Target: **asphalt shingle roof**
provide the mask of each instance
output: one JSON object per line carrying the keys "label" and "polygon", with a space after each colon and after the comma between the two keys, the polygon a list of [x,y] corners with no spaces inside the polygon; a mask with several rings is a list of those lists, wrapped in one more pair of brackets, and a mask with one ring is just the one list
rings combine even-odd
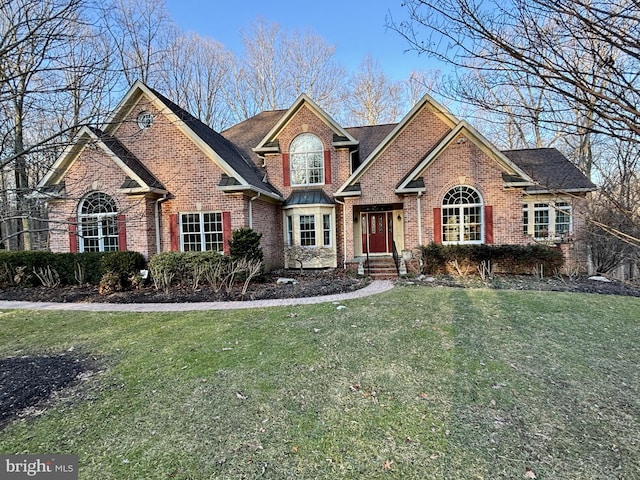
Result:
{"label": "asphalt shingle roof", "polygon": [[527,190],[537,190],[541,187],[552,191],[573,190],[586,190],[595,189],[595,185],[573,164],[561,153],[556,148],[540,148],[536,149],[510,150],[501,152],[533,178],[540,186],[527,187]]}

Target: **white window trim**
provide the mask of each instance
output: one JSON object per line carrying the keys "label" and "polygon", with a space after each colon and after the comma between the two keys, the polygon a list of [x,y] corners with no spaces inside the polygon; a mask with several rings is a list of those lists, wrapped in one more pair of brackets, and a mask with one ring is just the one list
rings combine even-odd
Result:
{"label": "white window trim", "polygon": [[[335,229],[335,211],[333,207],[327,208],[327,205],[317,206],[305,206],[303,207],[298,206],[285,210],[284,233],[285,243],[286,247],[297,247],[313,249],[317,248],[334,249],[336,232]],[[314,216],[315,245],[301,245],[300,216]],[[330,219],[330,245],[324,244],[324,215],[328,215]],[[290,238],[288,228],[289,217],[293,228]],[[289,244],[289,238],[293,240]]]}
{"label": "white window trim", "polygon": [[[322,223],[321,227],[322,233],[322,246],[325,248],[333,248],[333,237],[334,231],[332,214],[323,213],[321,215]],[[324,224],[324,220],[328,217],[329,225],[328,231],[329,233],[329,242],[325,244],[325,234],[327,231]]]}
{"label": "white window trim", "polygon": [[[528,210],[528,223],[526,235],[530,236],[537,241],[558,241],[562,240],[562,234],[556,233],[556,227],[557,213],[561,211],[569,215],[569,227],[567,235],[573,235],[573,207],[570,202],[563,200],[548,200],[536,199],[536,200],[523,203],[523,212],[525,208]],[[548,235],[537,237],[535,235],[535,211],[548,211]],[[547,205],[544,207],[536,207],[536,205],[543,205]]]}
{"label": "white window trim", "polygon": [[[299,214],[297,217],[298,245],[305,248],[318,248],[318,228],[317,215],[312,213],[308,214]],[[313,222],[313,229],[307,229],[303,232],[313,232],[313,244],[302,245],[302,235],[303,231],[302,226],[302,217],[311,218]]]}
{"label": "white window trim", "polygon": [[[85,240],[97,238],[98,242],[98,252],[115,251],[119,251],[119,236],[117,218],[119,213],[118,211],[106,213],[84,214],[82,210],[85,203],[93,194],[101,194],[110,198],[115,206],[114,198],[103,192],[92,192],[85,196],[79,204],[77,212],[78,218],[78,228],[77,234],[79,239],[78,246],[78,251],[82,253],[86,251],[95,251],[93,250],[86,250]],[[95,219],[96,228],[98,232],[98,236],[86,236],[83,234],[84,230],[84,223],[89,219]],[[104,219],[113,219],[116,227],[115,235],[103,235],[104,223]],[[105,238],[115,238],[115,249],[105,250]],[[95,223],[91,220],[91,224]]]}
{"label": "white window trim", "polygon": [[[322,147],[322,149],[318,151],[306,151],[296,152],[292,150],[289,151],[289,177],[291,186],[307,186],[324,185],[325,183],[326,175],[324,161],[324,148],[322,140],[317,135],[307,132],[299,135],[297,138],[303,135],[312,135],[317,139]],[[321,160],[321,167],[320,165],[322,180],[319,182],[315,182],[313,183],[309,182],[310,171],[309,162],[309,154],[320,154]],[[295,177],[294,173],[294,156],[300,155],[305,157],[305,182],[301,183],[297,183],[294,181]]]}
{"label": "white window trim", "polygon": [[[184,212],[179,212],[178,217],[179,241],[180,251],[185,252],[184,243],[185,234],[192,234],[192,232],[184,232],[183,227],[183,215],[198,215],[200,230],[199,234],[200,236],[200,250],[188,250],[191,251],[198,251],[202,252],[209,251],[216,251],[220,253],[224,253],[224,227],[222,213],[221,211],[186,211]],[[204,226],[204,214],[215,214],[220,215],[220,222],[222,229],[218,232],[213,232],[205,231]],[[206,233],[220,233],[222,236],[222,248],[219,250],[206,250]]]}
{"label": "white window trim", "polygon": [[[461,187],[465,187],[475,191],[480,199],[480,203],[468,204],[447,204],[441,203],[441,223],[442,245],[464,245],[485,244],[485,226],[484,201],[482,196],[478,189],[468,185],[457,185],[447,190],[443,198],[453,189]],[[463,209],[466,207],[478,207],[480,212],[480,240],[461,240],[464,234],[464,220]],[[445,236],[444,231],[445,224],[444,220],[445,212],[447,208],[455,208],[459,209],[458,217],[460,218],[460,223],[458,224],[460,228],[459,235],[459,239],[456,241],[444,241]]]}

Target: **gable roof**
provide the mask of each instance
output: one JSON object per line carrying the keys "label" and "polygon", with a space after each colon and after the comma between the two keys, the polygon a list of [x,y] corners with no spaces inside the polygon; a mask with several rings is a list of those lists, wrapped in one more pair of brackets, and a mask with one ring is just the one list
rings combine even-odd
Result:
{"label": "gable roof", "polygon": [[138,193],[153,192],[162,194],[167,193],[165,188],[159,180],[143,165],[141,161],[122,144],[119,140],[97,128],[85,126],[79,130],[72,142],[58,158],[52,167],[38,184],[37,190],[49,197],[52,191],[57,195],[62,194],[62,189],[55,186],[64,184],[64,177],[79,155],[88,144],[99,148],[121,168],[125,176],[124,182],[121,188],[129,193]]}
{"label": "gable roof", "polygon": [[424,108],[429,108],[447,125],[452,128],[459,123],[458,119],[432,97],[426,93],[422,98],[403,118],[399,123],[392,125],[387,134],[364,159],[364,160],[352,174],[336,192],[335,196],[354,195],[354,186],[379,155],[386,150],[386,149],[411,122],[418,113]]}
{"label": "gable roof", "polygon": [[132,153],[116,138],[96,128],[89,127],[104,144],[108,148],[138,177],[142,180],[143,184],[141,185],[134,178],[130,178],[140,187],[154,188],[166,190],[164,186],[146,167],[136,156]]}
{"label": "gable roof", "polygon": [[354,127],[349,127],[344,129],[349,133],[359,142],[358,151],[358,155],[360,159],[366,159],[375,149],[389,134],[398,125],[394,123],[395,124],[389,124]]}
{"label": "gable roof", "polygon": [[224,191],[235,191],[252,190],[266,195],[277,200],[284,200],[276,188],[264,180],[264,176],[253,162],[242,155],[234,145],[201,121],[157,91],[140,81],[136,81],[107,120],[103,128],[105,132],[112,133],[130,113],[141,97],[145,96],[153,103],[155,107],[169,118],[175,126],[194,142],[203,152],[207,156],[219,166],[227,176],[236,179],[231,185],[221,185],[217,187]]}
{"label": "gable roof", "polygon": [[596,187],[583,173],[560,152],[554,148],[540,148],[536,149],[509,150],[502,152],[531,176],[536,185],[527,186],[526,191],[530,193],[539,193],[549,191],[580,192],[593,191]]}
{"label": "gable roof", "polygon": [[[153,93],[196,137],[200,139],[209,147],[224,164],[219,166],[226,171],[228,176],[236,179],[238,187],[251,187],[276,199],[282,200],[280,192],[267,181],[264,174],[258,168],[254,162],[249,156],[245,156],[233,143],[182,108],[150,87],[149,91]],[[226,188],[230,185],[221,185],[223,190],[234,190],[243,189],[235,187]]]}
{"label": "gable roof", "polygon": [[301,94],[291,107],[285,111],[285,112],[270,130],[255,147],[254,151],[258,153],[279,152],[279,146],[274,143],[279,133],[300,109],[304,106],[308,108],[324,122],[334,133],[334,146],[355,146],[359,142],[354,138],[327,113],[305,94]]}
{"label": "gable roof", "polygon": [[481,135],[478,131],[465,121],[461,121],[437,143],[433,147],[401,181],[396,188],[396,193],[406,193],[420,191],[424,190],[424,184],[417,179],[422,175],[426,168],[461,135],[473,143],[497,163],[504,173],[514,181],[525,185],[529,185],[533,184],[533,179],[522,169],[496,148]]}

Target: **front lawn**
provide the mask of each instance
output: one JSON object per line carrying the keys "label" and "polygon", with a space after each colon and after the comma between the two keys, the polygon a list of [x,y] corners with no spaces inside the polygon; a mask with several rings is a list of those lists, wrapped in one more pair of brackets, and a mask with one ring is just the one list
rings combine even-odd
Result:
{"label": "front lawn", "polygon": [[79,455],[80,479],[349,478],[448,479],[623,479],[640,478],[640,302],[638,298],[580,294],[403,286],[381,295],[345,302],[346,309],[331,303],[299,307],[161,314],[5,311],[0,316],[0,358],[66,352],[91,357],[99,371],[0,430],[0,453],[66,453]]}

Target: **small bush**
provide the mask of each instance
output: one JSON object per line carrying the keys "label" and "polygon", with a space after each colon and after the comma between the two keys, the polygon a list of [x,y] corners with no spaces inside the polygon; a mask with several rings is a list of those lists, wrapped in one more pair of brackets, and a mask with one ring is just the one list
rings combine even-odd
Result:
{"label": "small bush", "polygon": [[221,264],[225,261],[225,257],[217,251],[207,251],[205,252],[188,252],[184,253],[184,271],[182,277],[182,281],[189,284],[195,291],[203,281],[212,284],[217,283],[216,272]]}
{"label": "small bush", "polygon": [[100,295],[109,295],[123,290],[123,286],[121,282],[120,276],[114,272],[108,272],[103,275],[100,281],[98,291]]}
{"label": "small bush", "polygon": [[233,231],[231,239],[229,240],[230,254],[231,259],[235,260],[240,259],[257,260],[261,262],[264,258],[260,243],[262,234],[250,228],[243,227]]}
{"label": "small bush", "polygon": [[51,268],[49,265],[45,269],[41,268],[36,269],[35,268],[33,272],[40,281],[42,285],[48,288],[53,288],[57,287],[60,283],[60,277],[56,270]]}
{"label": "small bush", "polygon": [[100,261],[102,271],[106,274],[110,272],[118,275],[121,284],[124,288],[130,286],[130,279],[146,266],[146,261],[143,255],[137,252],[129,251],[120,251],[118,252],[111,252],[104,254]]}
{"label": "small bush", "polygon": [[186,257],[183,252],[171,251],[158,254],[152,257],[149,262],[149,270],[156,289],[167,292],[175,280],[185,277]]}

